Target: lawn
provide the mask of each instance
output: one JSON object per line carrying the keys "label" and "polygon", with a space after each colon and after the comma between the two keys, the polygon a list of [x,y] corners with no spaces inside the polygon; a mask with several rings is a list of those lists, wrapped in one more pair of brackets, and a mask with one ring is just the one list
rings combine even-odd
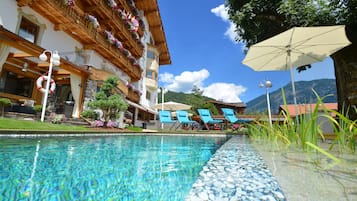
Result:
{"label": "lawn", "polygon": [[19,120],[8,118],[0,118],[0,129],[11,130],[39,130],[60,131],[81,131],[90,130],[90,128],[87,128],[83,126],[79,126],[62,124],[56,124],[31,120]]}

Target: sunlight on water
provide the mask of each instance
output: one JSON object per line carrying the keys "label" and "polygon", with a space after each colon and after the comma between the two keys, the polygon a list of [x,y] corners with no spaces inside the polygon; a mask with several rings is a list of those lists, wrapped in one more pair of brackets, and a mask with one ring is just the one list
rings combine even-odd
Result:
{"label": "sunlight on water", "polygon": [[226,141],[226,138],[170,136],[115,136],[117,137],[65,138],[21,139],[2,139],[0,143],[0,189],[0,200],[183,200],[187,194],[202,168],[219,146]]}

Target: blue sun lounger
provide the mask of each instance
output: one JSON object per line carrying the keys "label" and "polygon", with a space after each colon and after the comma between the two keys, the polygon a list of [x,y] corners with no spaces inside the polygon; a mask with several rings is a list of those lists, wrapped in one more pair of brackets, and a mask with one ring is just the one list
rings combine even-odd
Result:
{"label": "blue sun lounger", "polygon": [[173,124],[170,128],[170,129],[175,125],[176,121],[172,120],[171,114],[170,111],[162,110],[163,111],[159,111],[159,117],[160,123],[167,124]]}
{"label": "blue sun lounger", "polygon": [[234,110],[230,108],[221,108],[222,111],[226,120],[230,123],[233,130],[238,126],[234,126],[234,124],[245,124],[253,122],[251,120],[247,120],[238,118],[237,117],[234,113]]}
{"label": "blue sun lounger", "polygon": [[189,128],[193,129],[195,125],[198,122],[190,120],[188,114],[188,112],[184,110],[177,110],[176,112],[176,116],[179,123],[179,124],[176,128],[176,129],[181,126],[188,125],[189,125]]}
{"label": "blue sun lounger", "polygon": [[[196,110],[198,111],[200,118],[203,122],[207,130],[210,130],[210,125],[214,125],[223,123],[223,120],[215,119],[213,119],[209,110],[207,109],[200,109]],[[222,124],[221,127],[222,129]]]}

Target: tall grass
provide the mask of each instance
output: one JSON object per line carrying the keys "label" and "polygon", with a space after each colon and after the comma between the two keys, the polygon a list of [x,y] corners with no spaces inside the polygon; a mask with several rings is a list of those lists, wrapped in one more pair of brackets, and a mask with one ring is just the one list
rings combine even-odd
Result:
{"label": "tall grass", "polygon": [[[311,109],[306,115],[298,115],[294,120],[288,110],[281,113],[282,117],[284,120],[282,124],[274,123],[272,127],[267,122],[257,121],[256,124],[252,124],[248,126],[249,134],[253,140],[257,140],[265,142],[269,141],[279,146],[283,145],[287,147],[293,145],[301,148],[305,152],[315,151],[323,154],[336,162],[340,162],[333,155],[323,150],[319,145],[320,142],[325,140],[323,131],[321,130],[322,123],[319,122],[319,117],[326,117],[329,123],[333,126],[336,137],[329,148],[330,152],[337,144],[339,152],[346,152],[355,153],[356,149],[357,120],[353,121],[349,119],[348,114],[342,114],[334,110],[329,109],[325,107],[323,101],[327,96],[323,97],[319,97],[317,93],[313,91],[317,98],[316,107]],[[282,93],[284,105],[287,106],[284,90],[282,88]]]}

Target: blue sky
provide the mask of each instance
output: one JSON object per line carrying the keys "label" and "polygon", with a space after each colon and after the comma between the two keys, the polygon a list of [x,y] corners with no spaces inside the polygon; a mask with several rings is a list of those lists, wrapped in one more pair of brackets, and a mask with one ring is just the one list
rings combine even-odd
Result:
{"label": "blue sky", "polygon": [[[229,20],[223,5],[225,0],[216,1],[198,0],[182,0],[178,1],[166,0],[158,0],[160,12],[171,58],[173,64],[161,66],[159,74],[159,85],[164,87],[171,91],[182,92],[189,93],[195,84],[204,91],[204,95],[219,100],[232,103],[235,102],[247,102],[261,95],[265,94],[265,90],[258,87],[260,82],[269,79],[273,85],[271,91],[281,88],[290,82],[290,71],[257,72],[241,63],[245,56],[243,52],[244,44],[235,42],[234,27]],[[295,72],[294,77],[295,81],[328,78],[335,79],[332,59],[328,58],[322,62],[313,64],[311,69],[300,73]]]}

